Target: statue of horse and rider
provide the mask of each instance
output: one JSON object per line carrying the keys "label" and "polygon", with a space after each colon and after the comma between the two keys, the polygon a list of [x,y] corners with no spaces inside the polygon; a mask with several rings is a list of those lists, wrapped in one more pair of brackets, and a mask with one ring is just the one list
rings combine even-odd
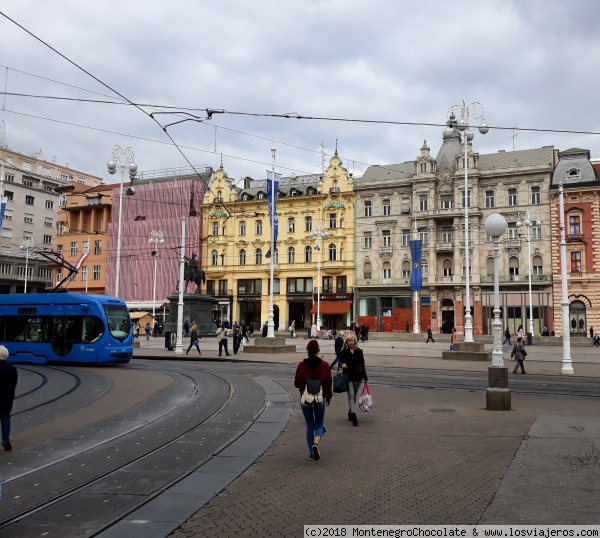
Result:
{"label": "statue of horse and rider", "polygon": [[[184,291],[186,290],[190,282],[194,282],[197,286],[195,292],[196,294],[200,294],[200,284],[202,283],[206,284],[206,279],[205,272],[199,267],[197,258],[194,252],[191,259],[184,256],[185,261],[184,270]],[[177,291],[179,291],[179,281],[177,284]]]}

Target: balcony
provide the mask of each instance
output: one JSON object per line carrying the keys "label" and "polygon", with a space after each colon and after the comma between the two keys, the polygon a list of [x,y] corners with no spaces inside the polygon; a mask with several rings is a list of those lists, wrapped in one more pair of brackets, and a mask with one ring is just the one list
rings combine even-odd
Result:
{"label": "balcony", "polygon": [[[528,283],[528,275],[499,275],[499,283]],[[531,276],[532,283],[549,283],[553,281],[552,274],[537,274]],[[493,275],[482,275],[480,278],[480,283],[494,283],[494,279]]]}
{"label": "balcony", "polygon": [[[410,286],[410,278],[392,278],[388,279],[380,278],[358,278],[354,280],[357,286]],[[428,277],[422,277],[422,283],[425,284],[429,281]]]}
{"label": "balcony", "polygon": [[351,262],[343,260],[328,260],[323,262],[322,263],[321,268],[325,274],[332,276],[338,275],[348,268],[350,268],[354,265]]}
{"label": "balcony", "polygon": [[[462,207],[453,207],[451,208],[443,208],[433,209],[425,212],[421,212],[418,216],[426,216],[434,218],[446,218],[463,217],[465,213],[465,209]],[[481,217],[483,212],[477,207],[469,207],[468,210],[469,216],[477,217],[477,216]]]}
{"label": "balcony", "polygon": [[225,275],[226,271],[225,266],[212,266],[212,265],[205,268],[204,270],[208,278],[216,280],[221,279]]}
{"label": "balcony", "polygon": [[340,190],[339,187],[333,187],[329,189],[329,194],[334,195],[338,195],[340,194]]}
{"label": "balcony", "polygon": [[446,241],[442,240],[437,242],[435,247],[437,252],[453,252],[454,250],[454,244],[452,240],[448,241]]}
{"label": "balcony", "polygon": [[389,253],[390,255],[393,251],[393,247],[390,245],[386,245],[379,247],[379,251],[380,255],[384,253]]}
{"label": "balcony", "polygon": [[521,249],[521,242],[520,238],[514,239],[516,238],[510,238],[505,240],[505,248],[516,249]]}

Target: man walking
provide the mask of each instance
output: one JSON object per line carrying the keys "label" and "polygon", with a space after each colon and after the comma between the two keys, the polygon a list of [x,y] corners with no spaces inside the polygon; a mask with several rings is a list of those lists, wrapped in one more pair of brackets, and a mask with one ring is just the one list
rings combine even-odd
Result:
{"label": "man walking", "polygon": [[426,343],[429,343],[430,339],[434,344],[435,342],[432,335],[431,327],[430,326],[427,330],[427,338]]}
{"label": "man walking", "polygon": [[10,441],[11,413],[15,394],[15,390],[18,379],[18,374],[17,370],[13,365],[6,362],[9,353],[6,347],[0,345],[0,417],[2,441],[2,445],[5,451],[13,450]]}
{"label": "man walking", "polygon": [[505,345],[508,341],[508,345],[512,345],[511,340],[510,342],[511,334],[508,327],[507,327],[504,334],[505,338],[505,339],[502,345]]}
{"label": "man walking", "polygon": [[224,324],[222,327],[219,343],[219,351],[218,356],[222,356],[222,352],[224,348],[227,357],[230,355],[228,351],[228,342],[227,338],[228,334],[228,330]]}

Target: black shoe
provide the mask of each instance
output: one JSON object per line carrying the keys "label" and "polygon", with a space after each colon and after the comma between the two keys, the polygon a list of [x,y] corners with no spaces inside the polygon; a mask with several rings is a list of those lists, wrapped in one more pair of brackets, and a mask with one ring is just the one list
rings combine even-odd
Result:
{"label": "black shoe", "polygon": [[12,449],[12,444],[11,446],[10,442],[3,442],[2,445],[5,451],[11,451]]}
{"label": "black shoe", "polygon": [[520,372],[523,374],[526,374],[526,372],[524,371]]}
{"label": "black shoe", "polygon": [[317,462],[320,458],[319,448],[318,444],[314,444],[313,447],[313,459]]}
{"label": "black shoe", "polygon": [[352,412],[348,411],[348,421],[352,421],[351,413]]}
{"label": "black shoe", "polygon": [[513,374],[517,374],[517,371],[515,370],[512,371]]}
{"label": "black shoe", "polygon": [[352,413],[351,416],[351,420],[353,424],[353,426],[358,426],[358,421],[355,413]]}

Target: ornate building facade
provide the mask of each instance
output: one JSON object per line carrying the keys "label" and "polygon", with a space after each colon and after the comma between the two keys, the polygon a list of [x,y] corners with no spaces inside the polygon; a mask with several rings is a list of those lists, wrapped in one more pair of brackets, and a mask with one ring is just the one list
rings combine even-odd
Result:
{"label": "ornate building facade", "polygon": [[[493,263],[491,238],[485,236],[485,219],[494,212],[504,215],[510,226],[501,241],[500,269],[502,323],[514,333],[518,326],[528,327],[529,312],[532,305],[535,335],[553,318],[550,209],[549,186],[557,158],[554,147],[479,155],[468,142],[468,188],[465,194],[464,144],[456,120],[451,116],[443,133],[442,144],[435,158],[425,140],[416,159],[398,164],[370,166],[356,183],[356,316],[359,322],[368,324],[372,330],[405,330],[407,323],[411,332],[416,315],[421,329],[449,333],[453,327],[463,334],[466,291],[466,253],[469,252],[470,298],[474,334],[490,334],[493,308]],[[410,286],[411,264],[410,239],[421,239],[423,287],[415,303]],[[469,232],[467,245],[464,233],[465,205],[468,213]],[[528,216],[533,224],[530,228],[519,226]],[[531,271],[531,302],[528,277]]]}
{"label": "ornate building facade", "polygon": [[[286,330],[291,321],[295,320],[297,330],[310,326],[320,308],[323,329],[349,326],[352,311],[354,270],[354,182],[336,152],[324,174],[280,178],[277,195],[278,237],[274,259],[274,279],[273,286],[275,330]],[[270,258],[265,257],[270,248],[271,230],[267,207],[267,180],[244,179],[243,187],[236,187],[221,164],[205,194],[202,206],[203,234],[202,265],[207,275],[207,292],[217,298],[214,307],[215,322],[243,321],[258,328],[268,320],[270,296]],[[318,230],[323,231],[321,239],[309,234]]]}

